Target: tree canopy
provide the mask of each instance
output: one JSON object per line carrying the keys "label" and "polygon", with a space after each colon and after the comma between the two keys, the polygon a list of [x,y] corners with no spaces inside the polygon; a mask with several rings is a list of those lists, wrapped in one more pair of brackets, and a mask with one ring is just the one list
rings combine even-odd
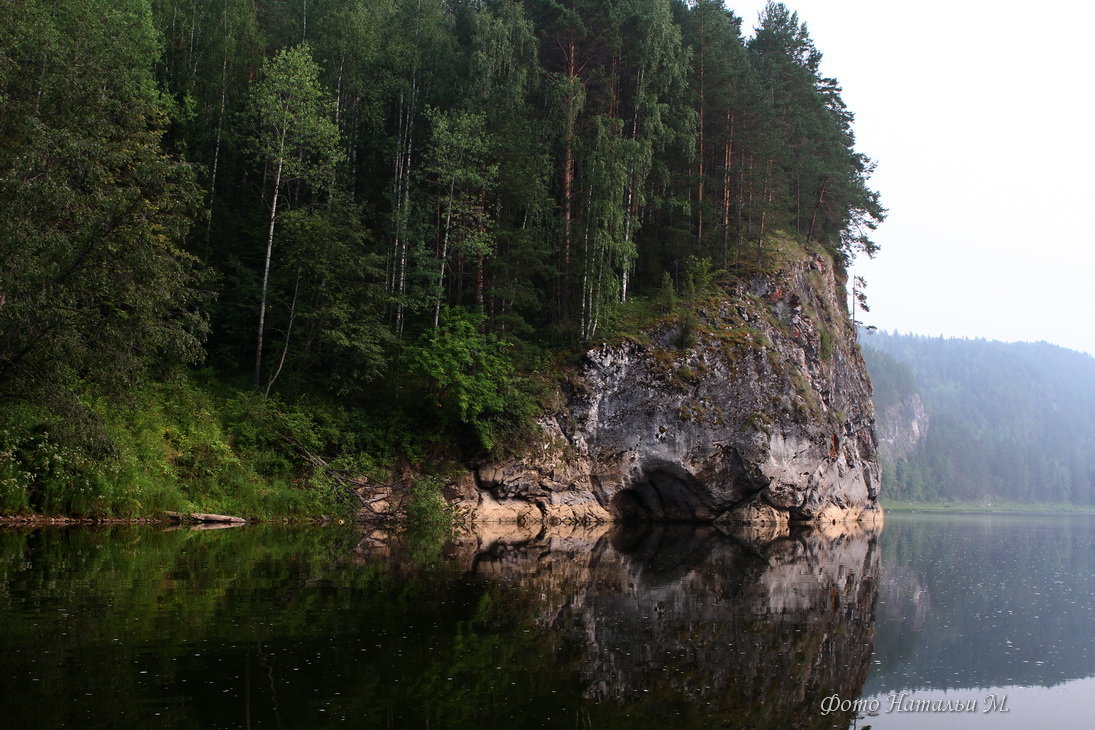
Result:
{"label": "tree canopy", "polygon": [[856,254],[875,252],[869,233],[885,213],[868,182],[872,163],[853,147],[852,119],[835,80],[822,76],[819,53],[799,17],[782,4],[769,3],[753,36],[744,35],[740,18],[716,0],[290,0],[259,3],[237,0],[0,0],[0,345],[0,402],[29,404],[42,422],[62,423],[141,382],[158,382],[200,363],[225,387],[256,390],[259,398],[336,403],[378,419],[401,412],[418,432],[459,431],[457,442],[488,448],[511,423],[498,394],[517,412],[533,387],[514,378],[543,379],[544,364],[564,351],[615,335],[689,286],[687,272],[702,269],[723,283],[763,269],[774,240],[792,238],[844,265]]}
{"label": "tree canopy", "polygon": [[51,402],[64,409],[82,381],[118,387],[141,375],[153,363],[201,361],[206,323],[203,263],[185,248],[186,235],[200,213],[195,167],[163,150],[163,137],[168,121],[153,71],[160,49],[147,5],[106,0],[74,0],[44,6],[31,2],[5,2],[5,27],[0,39],[0,378],[0,398]]}

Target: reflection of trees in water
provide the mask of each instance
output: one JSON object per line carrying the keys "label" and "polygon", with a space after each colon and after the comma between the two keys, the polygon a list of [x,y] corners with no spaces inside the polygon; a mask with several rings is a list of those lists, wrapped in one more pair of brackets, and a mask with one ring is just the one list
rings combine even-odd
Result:
{"label": "reflection of trees in water", "polygon": [[208,533],[140,529],[0,532],[0,694],[5,722],[14,727],[84,726],[90,716],[111,727],[144,727],[155,721],[165,727],[236,726],[248,717],[254,726],[319,727],[349,723],[362,727],[508,728],[575,727],[845,727],[848,717],[819,718],[820,699],[834,692],[857,697],[870,658],[878,557],[873,535],[726,535],[713,528],[511,530],[498,527],[442,545],[349,530],[245,528]]}
{"label": "reflection of trees in water", "polygon": [[558,637],[559,655],[581,674],[584,694],[602,711],[614,707],[668,726],[688,726],[689,722],[722,720],[749,727],[847,727],[850,717],[819,717],[820,699],[834,693],[851,699],[859,696],[871,657],[879,556],[872,534],[825,536],[804,531],[768,542],[733,538],[712,527],[627,527],[589,532],[584,542],[571,531],[564,540],[546,535],[513,543],[501,538],[477,552],[474,569],[480,574],[515,580],[540,600],[539,621],[546,634]]}
{"label": "reflection of trees in water", "polygon": [[1049,686],[1073,679],[1095,675],[1095,548],[1095,520],[1090,516],[934,516],[892,516],[882,537],[883,557],[878,609],[877,657],[880,663],[868,681],[867,693],[874,694],[898,689],[990,687],[1020,684]]}

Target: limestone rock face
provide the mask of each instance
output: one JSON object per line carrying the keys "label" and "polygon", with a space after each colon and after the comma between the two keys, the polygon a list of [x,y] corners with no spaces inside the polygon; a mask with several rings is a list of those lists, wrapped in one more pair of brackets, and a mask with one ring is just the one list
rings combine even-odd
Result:
{"label": "limestone rock face", "polygon": [[786,265],[778,275],[757,276],[723,299],[698,305],[694,320],[670,316],[642,337],[588,350],[580,367],[567,375],[556,406],[539,420],[541,436],[523,457],[484,465],[475,470],[479,493],[462,506],[475,522],[506,518],[514,512],[551,522],[585,522],[632,518],[671,521],[718,520],[731,523],[770,523],[790,520],[827,522],[877,517],[878,466],[870,381],[844,305],[844,290],[828,257],[818,255]]}
{"label": "limestone rock face", "polygon": [[891,464],[906,458],[926,436],[929,426],[929,419],[919,393],[912,393],[886,408],[879,410],[877,422],[878,451],[883,461]]}

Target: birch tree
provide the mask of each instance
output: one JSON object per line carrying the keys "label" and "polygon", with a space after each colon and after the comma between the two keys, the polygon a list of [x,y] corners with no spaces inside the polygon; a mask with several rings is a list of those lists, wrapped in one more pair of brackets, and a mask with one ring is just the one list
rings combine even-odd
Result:
{"label": "birch tree", "polygon": [[582,175],[584,194],[583,262],[581,285],[581,313],[580,334],[587,341],[596,335],[606,309],[617,301],[621,291],[622,273],[632,265],[636,254],[633,241],[627,234],[628,210],[624,203],[632,173],[632,164],[641,154],[635,142],[621,136],[621,120],[600,116],[595,119],[596,130]]}
{"label": "birch tree", "polygon": [[428,114],[433,126],[432,140],[427,156],[426,170],[433,178],[437,193],[437,250],[438,267],[434,305],[433,327],[438,328],[443,301],[449,255],[456,249],[475,263],[475,298],[479,310],[483,309],[483,261],[493,250],[493,223],[486,209],[487,196],[495,184],[498,173],[498,165],[489,161],[490,149],[483,116],[458,112],[444,113],[433,110]]}
{"label": "birch tree", "polygon": [[341,157],[340,136],[334,120],[335,110],[333,102],[319,81],[319,70],[306,43],[280,51],[263,65],[262,78],[253,88],[251,96],[251,112],[256,125],[254,144],[258,156],[267,166],[272,177],[266,242],[260,298],[253,385],[260,388],[269,281],[279,207],[285,185],[296,180],[319,190],[330,183],[333,169]]}

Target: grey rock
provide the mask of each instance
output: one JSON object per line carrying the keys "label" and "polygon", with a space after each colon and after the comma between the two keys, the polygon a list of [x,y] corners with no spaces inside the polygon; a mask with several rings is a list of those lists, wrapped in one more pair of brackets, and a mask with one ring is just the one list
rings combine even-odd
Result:
{"label": "grey rock", "polygon": [[926,436],[929,428],[929,419],[919,393],[912,393],[879,412],[877,422],[878,448],[882,461],[891,464],[906,458]]}
{"label": "grey rock", "polygon": [[[587,352],[581,365],[564,379],[557,406],[538,421],[542,436],[524,456],[477,469],[479,488],[491,496],[483,504],[513,499],[537,505],[547,521],[589,521],[636,518],[671,521],[719,519],[724,522],[771,522],[775,512],[790,520],[831,522],[877,516],[879,474],[870,381],[846,310],[843,284],[826,256],[818,255],[787,265],[779,274],[754,277],[718,302],[702,305],[689,338],[676,318],[667,318],[640,338],[595,347]],[[472,519],[490,521],[491,515],[471,506]]]}

